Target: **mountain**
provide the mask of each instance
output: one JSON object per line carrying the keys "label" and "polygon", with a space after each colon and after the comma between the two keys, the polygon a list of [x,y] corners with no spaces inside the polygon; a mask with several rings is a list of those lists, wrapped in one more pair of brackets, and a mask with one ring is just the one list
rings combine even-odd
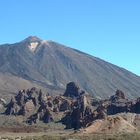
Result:
{"label": "mountain", "polygon": [[[63,93],[67,83],[71,81],[78,83],[81,88],[85,90],[89,93],[97,97],[107,97],[114,94],[117,89],[124,91],[129,98],[136,97],[140,95],[140,77],[124,69],[109,63],[103,60],[87,54],[77,50],[73,49],[52,41],[45,41],[38,38],[39,37],[31,36],[22,41],[14,44],[8,44],[0,45],[0,80],[3,75],[3,81],[4,82],[0,81],[0,89],[4,90],[4,89],[8,90],[12,92],[19,88],[19,82],[22,87],[23,81],[30,84],[34,86],[36,85],[47,90],[52,93]],[[6,80],[8,76],[11,81],[15,82],[15,84],[8,86],[3,87],[2,85]]]}

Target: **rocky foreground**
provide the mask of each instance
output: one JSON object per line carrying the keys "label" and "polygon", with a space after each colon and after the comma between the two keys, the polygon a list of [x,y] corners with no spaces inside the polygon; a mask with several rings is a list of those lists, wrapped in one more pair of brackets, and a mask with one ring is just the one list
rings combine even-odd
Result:
{"label": "rocky foreground", "polygon": [[125,95],[122,90],[117,90],[115,94],[109,98],[104,100],[94,98],[85,92],[86,91],[81,90],[79,86],[73,82],[68,83],[64,95],[52,96],[48,93],[44,93],[40,90],[39,90],[34,87],[30,89],[24,90],[20,90],[16,95],[12,97],[8,104],[4,99],[0,99],[2,109],[2,105],[4,110],[0,115],[10,118],[14,117],[18,120],[20,117],[23,118],[22,123],[26,126],[25,128],[36,126],[40,124],[40,123],[47,126],[51,123],[58,124],[62,124],[67,130],[71,129],[80,130],[76,132],[83,134],[106,133],[121,133],[134,132],[139,130],[140,126],[140,98],[134,100],[130,100],[126,99]]}

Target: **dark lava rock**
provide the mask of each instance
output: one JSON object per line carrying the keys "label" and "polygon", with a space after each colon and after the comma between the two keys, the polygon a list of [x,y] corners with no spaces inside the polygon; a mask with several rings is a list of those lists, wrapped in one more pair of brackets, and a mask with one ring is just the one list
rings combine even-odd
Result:
{"label": "dark lava rock", "polygon": [[71,82],[67,84],[65,94],[64,92],[64,96],[69,97],[78,97],[80,94],[80,90],[79,86],[75,83],[73,82]]}
{"label": "dark lava rock", "polygon": [[132,104],[131,109],[132,112],[138,114],[140,114],[140,98],[136,98],[138,99]]}
{"label": "dark lava rock", "polygon": [[121,113],[128,112],[129,108],[128,110],[128,107],[126,103],[114,103],[110,104],[107,108],[107,114],[110,115],[114,115],[118,113]]}

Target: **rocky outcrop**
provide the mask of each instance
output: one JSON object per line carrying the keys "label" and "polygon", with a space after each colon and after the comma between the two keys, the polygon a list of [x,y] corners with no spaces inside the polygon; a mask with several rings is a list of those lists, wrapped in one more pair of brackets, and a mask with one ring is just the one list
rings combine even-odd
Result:
{"label": "rocky outcrop", "polygon": [[129,111],[128,107],[126,103],[110,103],[112,104],[108,105],[107,110],[107,114],[109,115],[113,115],[118,113],[127,112]]}
{"label": "rocky outcrop", "polygon": [[87,94],[86,95],[84,91],[81,91],[79,86],[78,86],[73,82],[71,82],[67,84],[66,90],[64,94],[64,96],[60,95],[56,96],[51,96],[46,93],[45,95],[41,90],[37,90],[36,88],[33,88],[25,90],[20,90],[16,96],[12,98],[8,104],[6,105],[6,109],[4,113],[7,115],[23,115],[28,120],[25,122],[31,125],[38,122],[38,121],[42,121],[44,123],[48,123],[56,120],[54,115],[58,114],[58,116],[62,115],[60,119],[60,123],[61,121],[66,127],[66,129],[70,129],[72,128],[77,129],[84,128],[91,125],[93,121],[100,120],[107,120],[109,115],[115,115],[119,113],[129,113],[129,112],[133,113],[140,114],[140,98],[137,98],[139,99],[133,101],[126,99],[125,95],[122,90],[117,90],[115,94],[108,99],[103,100],[95,99]]}
{"label": "rocky outcrop", "polygon": [[31,110],[33,111],[37,105],[38,103],[37,104],[38,100],[38,90],[37,92],[36,88],[32,88],[29,90],[30,89],[24,90],[20,90],[15,97],[14,96],[8,104],[7,104],[5,112],[6,115],[27,115],[25,114],[31,111]]}
{"label": "rocky outcrop", "polygon": [[115,95],[111,96],[110,99],[111,102],[116,102],[121,100],[125,100],[125,93],[124,95],[123,91],[119,90],[117,90]]}
{"label": "rocky outcrop", "polygon": [[20,107],[16,102],[15,98],[12,98],[8,104],[6,106],[5,114],[8,115],[18,115],[20,110]]}
{"label": "rocky outcrop", "polygon": [[140,98],[136,98],[138,99],[130,104],[132,104],[131,108],[131,112],[135,113],[140,114]]}
{"label": "rocky outcrop", "polygon": [[119,113],[125,112],[129,112],[130,110],[130,108],[128,100],[125,98],[125,93],[124,95],[123,91],[119,90],[117,90],[115,94],[116,95],[111,96],[109,100],[109,102],[107,106],[107,114],[109,115],[113,115]]}
{"label": "rocky outcrop", "polygon": [[67,130],[68,129],[71,128],[78,129],[82,127],[86,127],[86,125],[92,121],[93,121],[93,113],[91,107],[92,106],[88,103],[87,98],[85,95],[82,95],[78,98],[77,99],[75,104],[73,104],[72,110],[69,111],[64,118],[62,118],[61,122],[66,125]]}
{"label": "rocky outcrop", "polygon": [[80,88],[75,82],[71,82],[67,84],[65,94],[64,92],[64,96],[69,97],[76,97],[80,96],[81,93]]}

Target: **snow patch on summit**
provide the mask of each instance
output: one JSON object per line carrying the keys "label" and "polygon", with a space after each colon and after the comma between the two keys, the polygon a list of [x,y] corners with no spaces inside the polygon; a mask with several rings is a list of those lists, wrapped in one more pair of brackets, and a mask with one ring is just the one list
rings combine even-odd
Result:
{"label": "snow patch on summit", "polygon": [[36,49],[39,43],[37,42],[32,42],[34,43],[29,43],[31,44],[27,47],[31,50],[30,51],[34,52]]}

